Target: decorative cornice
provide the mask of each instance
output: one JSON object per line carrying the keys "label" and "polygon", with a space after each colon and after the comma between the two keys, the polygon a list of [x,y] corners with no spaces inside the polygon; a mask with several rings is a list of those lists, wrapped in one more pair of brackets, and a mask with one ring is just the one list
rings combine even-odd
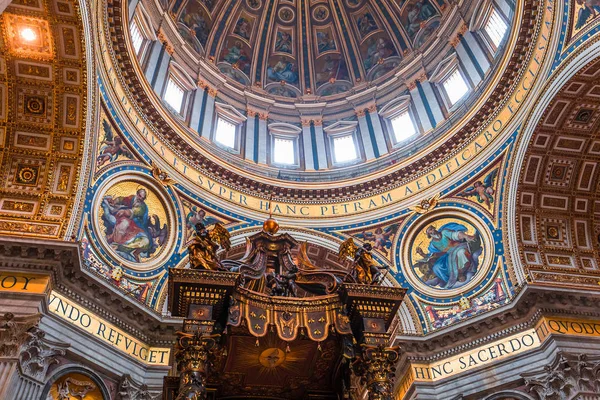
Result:
{"label": "decorative cornice", "polygon": [[438,359],[467,350],[515,333],[524,329],[534,327],[539,320],[543,313],[550,315],[574,315],[572,310],[577,310],[576,315],[579,317],[586,316],[591,319],[600,319],[600,293],[585,291],[578,292],[568,288],[552,288],[526,284],[511,303],[505,306],[425,336],[418,335],[400,335],[393,341],[393,345],[400,345],[404,351],[404,355],[417,359]]}
{"label": "decorative cornice", "polygon": [[[170,345],[181,323],[179,320],[166,318],[121,292],[83,268],[79,254],[79,242],[60,242],[44,240],[19,239],[0,237],[0,267],[25,273],[30,272],[49,274],[51,278],[50,286],[74,301],[150,345]],[[11,259],[9,264],[5,259]]]}

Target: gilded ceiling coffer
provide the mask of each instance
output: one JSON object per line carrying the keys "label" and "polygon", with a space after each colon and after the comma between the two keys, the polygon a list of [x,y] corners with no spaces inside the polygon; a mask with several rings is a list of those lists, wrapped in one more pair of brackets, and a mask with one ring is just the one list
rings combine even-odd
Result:
{"label": "gilded ceiling coffer", "polygon": [[350,269],[325,269],[313,264],[309,258],[306,243],[300,244],[288,233],[278,234],[279,225],[270,217],[261,231],[247,238],[245,255],[239,260],[224,259],[217,254],[218,249],[230,249],[229,233],[218,223],[210,229],[200,224],[196,226],[196,236],[189,248],[190,268],[169,270],[169,309],[172,316],[184,318],[175,353],[179,377],[166,378],[164,390],[167,399],[194,399],[245,398],[252,396],[274,399],[305,399],[317,396],[324,399],[351,398],[351,383],[360,381],[371,399],[391,399],[392,382],[398,358],[398,349],[389,347],[390,337],[388,331],[404,296],[405,289],[382,285],[386,274],[373,258],[368,246],[359,246],[347,240],[340,248],[340,258],[349,257]]}

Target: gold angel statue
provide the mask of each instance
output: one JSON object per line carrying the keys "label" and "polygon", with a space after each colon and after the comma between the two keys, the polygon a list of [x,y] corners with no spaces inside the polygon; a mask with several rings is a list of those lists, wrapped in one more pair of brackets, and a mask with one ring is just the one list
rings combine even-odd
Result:
{"label": "gold angel statue", "polygon": [[195,224],[195,233],[193,241],[188,247],[190,266],[193,269],[218,270],[226,269],[221,264],[217,257],[217,252],[220,246],[225,250],[229,250],[231,245],[229,232],[220,223],[216,223],[210,231],[201,223]]}
{"label": "gold angel statue", "polygon": [[372,253],[372,247],[370,243],[366,243],[360,247],[355,244],[353,239],[349,238],[340,245],[339,254],[338,256],[341,261],[348,258],[352,259],[353,263],[352,275],[356,281],[361,284],[373,284],[380,283],[382,276],[380,269],[387,269],[387,267],[379,265],[373,258]]}

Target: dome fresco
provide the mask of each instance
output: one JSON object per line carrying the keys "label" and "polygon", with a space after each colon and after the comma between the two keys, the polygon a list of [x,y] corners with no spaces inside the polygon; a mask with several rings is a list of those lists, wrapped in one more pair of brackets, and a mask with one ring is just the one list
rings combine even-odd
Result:
{"label": "dome fresco", "polygon": [[295,98],[311,93],[326,96],[344,93],[357,84],[379,80],[397,69],[410,53],[418,52],[435,36],[447,5],[445,0],[402,0],[394,1],[346,0],[333,2],[302,0],[290,1],[244,0],[236,2],[221,0],[175,0],[169,4],[169,11],[185,41],[206,59],[211,60],[228,79],[244,86],[256,86],[262,88],[269,94],[282,97]]}
{"label": "dome fresco", "polygon": [[[168,3],[141,2],[124,27],[129,40],[119,44],[121,56],[128,59],[124,73],[145,107],[156,109],[156,128],[170,148],[174,145],[197,162],[215,164],[209,167],[224,181],[257,180],[264,184],[274,179],[287,188],[299,182],[316,185],[333,182],[338,186],[357,178],[367,182],[374,176],[382,177],[381,188],[412,174],[413,162],[431,165],[474,138],[475,130],[481,130],[494,106],[494,96],[505,94],[514,74],[527,57],[527,53],[514,51],[519,34],[530,30],[534,15],[517,13],[511,1],[502,0],[501,5],[471,0],[455,3],[436,0],[386,2],[370,1],[278,1],[246,0],[234,2],[185,0]],[[273,192],[270,182],[263,193]]]}

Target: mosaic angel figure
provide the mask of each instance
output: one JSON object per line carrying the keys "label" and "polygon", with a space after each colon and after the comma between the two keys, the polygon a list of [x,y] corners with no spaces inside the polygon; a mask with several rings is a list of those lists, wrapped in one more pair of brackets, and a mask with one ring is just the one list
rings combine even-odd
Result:
{"label": "mosaic angel figure", "polygon": [[473,186],[466,189],[457,195],[463,197],[475,197],[479,203],[484,203],[489,210],[495,199],[494,197],[495,193],[494,187],[495,183],[498,173],[498,169],[496,169],[487,174],[482,183],[480,180],[479,180],[474,183]]}
{"label": "mosaic angel figure", "polygon": [[132,155],[129,150],[123,142],[120,136],[114,134],[111,126],[105,119],[103,122],[104,138],[100,144],[101,146],[96,161],[98,168],[109,162],[116,161],[120,155],[132,159]]}
{"label": "mosaic angel figure", "polygon": [[389,250],[392,245],[391,239],[398,229],[399,225],[397,224],[393,224],[385,227],[378,227],[374,230],[368,231],[364,231],[355,235],[356,238],[364,241],[368,241],[373,242],[372,248],[379,251],[387,255]]}

